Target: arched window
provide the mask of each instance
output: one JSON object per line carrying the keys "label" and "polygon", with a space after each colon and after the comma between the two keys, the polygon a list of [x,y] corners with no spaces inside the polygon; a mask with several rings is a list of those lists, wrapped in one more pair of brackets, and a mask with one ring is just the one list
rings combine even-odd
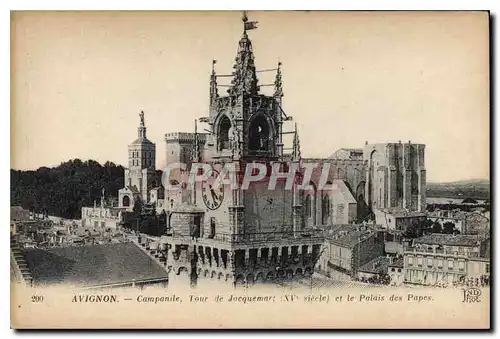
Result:
{"label": "arched window", "polygon": [[229,131],[231,127],[231,123],[228,117],[224,115],[220,120],[219,124],[218,133],[218,145],[219,151],[225,149],[229,149],[230,145],[229,144]]}
{"label": "arched window", "polygon": [[322,202],[322,224],[325,225],[328,223],[328,219],[330,215],[331,206],[330,202],[330,198],[329,195],[325,194],[323,197]]}
{"label": "arched window", "polygon": [[311,196],[308,194],[305,199],[305,213],[307,217],[311,217],[312,213],[311,212]]}
{"label": "arched window", "polygon": [[125,195],[123,198],[122,202],[122,206],[126,207],[130,206],[130,200],[129,196]]}
{"label": "arched window", "polygon": [[316,225],[317,223],[317,215],[316,211],[317,207],[317,188],[315,183],[311,181],[310,180],[309,184],[311,187],[310,193],[311,195],[311,205],[310,209],[309,216],[312,217],[312,221],[313,225]]}
{"label": "arched window", "polygon": [[249,134],[249,149],[252,151],[269,151],[271,132],[269,124],[266,118],[262,115],[259,115],[253,119],[250,125]]}

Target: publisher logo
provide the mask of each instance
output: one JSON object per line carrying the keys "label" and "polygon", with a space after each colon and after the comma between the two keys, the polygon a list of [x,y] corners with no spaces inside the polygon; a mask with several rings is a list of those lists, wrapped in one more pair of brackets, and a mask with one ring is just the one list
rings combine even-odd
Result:
{"label": "publisher logo", "polygon": [[475,303],[480,302],[480,297],[482,293],[480,289],[476,288],[469,288],[465,289],[462,289],[463,293],[463,301],[461,302],[468,303]]}

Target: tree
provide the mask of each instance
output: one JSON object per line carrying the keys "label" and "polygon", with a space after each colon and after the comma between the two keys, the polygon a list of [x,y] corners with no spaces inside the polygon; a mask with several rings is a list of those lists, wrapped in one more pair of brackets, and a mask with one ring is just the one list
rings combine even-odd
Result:
{"label": "tree", "polygon": [[138,198],[136,198],[134,202],[133,211],[136,216],[140,216],[140,215],[142,212],[142,201]]}
{"label": "tree", "polygon": [[93,202],[100,199],[103,187],[109,195],[116,196],[124,184],[124,168],[108,162],[103,166],[93,160],[82,162],[79,158],[62,163],[54,168],[42,167],[34,171],[11,170],[11,204],[21,206],[26,209],[40,213],[71,219],[80,219],[82,206],[93,206]]}

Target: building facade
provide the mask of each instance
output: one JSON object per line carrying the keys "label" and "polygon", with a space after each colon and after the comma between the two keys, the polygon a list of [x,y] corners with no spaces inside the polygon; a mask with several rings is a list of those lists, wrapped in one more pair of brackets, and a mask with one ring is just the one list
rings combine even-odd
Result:
{"label": "building facade", "polygon": [[337,225],[333,227],[325,230],[325,245],[316,269],[320,273],[336,280],[350,280],[358,278],[359,268],[376,258],[384,255],[384,247],[383,234],[370,226],[366,225]]}
{"label": "building facade", "polygon": [[94,207],[82,207],[82,219],[81,223],[82,227],[87,228],[91,228],[104,230],[109,229],[115,229],[119,228],[122,220],[122,213],[119,209],[111,207],[99,206]]}
{"label": "building facade", "polygon": [[150,203],[150,193],[153,188],[158,188],[161,184],[161,178],[156,170],[156,146],[147,137],[147,129],[145,123],[144,112],[140,112],[140,123],[138,129],[138,138],[133,141],[128,147],[128,167],[124,172],[125,187],[119,190],[119,207],[131,211],[136,200],[140,200],[144,204]]}
{"label": "building facade", "polygon": [[486,259],[486,239],[477,236],[467,235],[431,234],[415,239],[413,245],[406,248],[404,254],[404,279],[406,283],[425,285],[448,285],[461,282],[471,274],[475,277],[488,274],[486,269],[489,264],[489,258]]}
{"label": "building facade", "polygon": [[399,286],[403,284],[404,282],[404,259],[405,258],[401,257],[396,260],[393,260],[388,266],[388,272],[390,279],[390,285],[395,286]]}

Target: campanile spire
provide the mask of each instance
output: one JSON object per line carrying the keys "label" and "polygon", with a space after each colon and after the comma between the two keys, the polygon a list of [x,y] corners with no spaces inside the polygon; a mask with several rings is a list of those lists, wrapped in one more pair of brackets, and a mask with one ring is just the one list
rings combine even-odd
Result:
{"label": "campanile spire", "polygon": [[243,34],[239,42],[237,55],[235,59],[235,64],[233,67],[233,79],[231,83],[231,86],[227,92],[231,95],[238,95],[240,94],[255,95],[259,93],[258,79],[257,79],[252,45],[247,33],[248,30],[257,29],[257,21],[249,21],[245,11],[242,19],[244,28]]}

